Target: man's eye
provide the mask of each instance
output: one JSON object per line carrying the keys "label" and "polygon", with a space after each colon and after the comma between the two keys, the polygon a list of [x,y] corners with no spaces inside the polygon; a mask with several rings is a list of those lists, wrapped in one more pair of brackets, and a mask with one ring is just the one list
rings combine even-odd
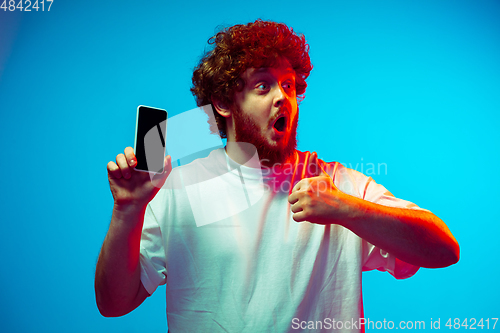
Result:
{"label": "man's eye", "polygon": [[257,87],[257,89],[262,90],[266,90],[267,88],[267,84],[259,84]]}

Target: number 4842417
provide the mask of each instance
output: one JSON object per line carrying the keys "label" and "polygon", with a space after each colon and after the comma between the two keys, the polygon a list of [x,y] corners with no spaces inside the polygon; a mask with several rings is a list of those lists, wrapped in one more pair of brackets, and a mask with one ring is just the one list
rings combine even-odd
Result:
{"label": "number 4842417", "polygon": [[[450,317],[445,325],[450,329],[459,329],[463,328],[468,329],[495,329],[498,318],[490,318],[485,319],[481,318],[480,320],[476,320],[476,318],[471,318],[462,320],[456,317],[453,321]],[[491,323],[490,320],[491,319]]]}
{"label": "number 4842417", "polygon": [[0,8],[5,11],[12,11],[10,12],[17,11],[50,11],[51,5],[52,7],[53,0],[45,0],[39,1],[37,0],[33,2],[29,0],[20,0],[17,2],[14,0],[4,0],[1,5]]}

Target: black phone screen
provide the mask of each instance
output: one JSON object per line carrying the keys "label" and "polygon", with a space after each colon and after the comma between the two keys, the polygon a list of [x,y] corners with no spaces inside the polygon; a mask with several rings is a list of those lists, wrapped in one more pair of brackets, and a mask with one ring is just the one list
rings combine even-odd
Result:
{"label": "black phone screen", "polygon": [[136,170],[146,171],[159,173],[163,172],[165,152],[166,127],[167,113],[165,110],[143,106],[139,106],[137,111],[136,128],[135,149],[135,153],[137,160]]}

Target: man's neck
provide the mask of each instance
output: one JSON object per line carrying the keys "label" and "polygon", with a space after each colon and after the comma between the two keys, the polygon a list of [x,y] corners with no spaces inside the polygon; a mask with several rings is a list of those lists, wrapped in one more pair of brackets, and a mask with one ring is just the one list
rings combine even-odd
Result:
{"label": "man's neck", "polygon": [[[225,149],[228,156],[235,162],[241,165],[253,168],[269,168],[276,167],[276,165],[265,165],[260,159],[255,146],[251,144],[243,142],[238,142],[228,141]],[[279,164],[278,168],[279,167],[285,167],[285,165],[294,163],[296,159],[296,151],[285,161],[279,162],[273,164]]]}
{"label": "man's neck", "polygon": [[246,143],[242,142],[238,142],[228,141],[225,149],[227,154],[232,160],[241,165],[244,165],[248,167],[255,168],[260,168],[261,166],[256,149],[253,145]]}

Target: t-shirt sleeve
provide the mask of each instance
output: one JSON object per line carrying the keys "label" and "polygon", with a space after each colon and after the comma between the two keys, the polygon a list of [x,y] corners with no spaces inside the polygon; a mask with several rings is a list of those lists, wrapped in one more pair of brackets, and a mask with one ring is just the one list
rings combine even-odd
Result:
{"label": "t-shirt sleeve", "polygon": [[[340,172],[342,179],[340,185],[349,190],[348,194],[355,195],[365,200],[382,205],[391,207],[408,209],[425,210],[411,202],[394,197],[385,187],[375,182],[372,178],[354,170],[339,166]],[[408,278],[414,275],[420,267],[405,262],[397,258],[393,255],[363,240],[362,243],[363,267],[363,271],[367,271],[376,269],[380,271],[386,271],[398,279]]]}
{"label": "t-shirt sleeve", "polygon": [[378,184],[370,177],[363,176],[366,177],[364,186],[363,199],[379,204],[386,206],[398,208],[402,208],[420,210],[429,211],[422,208],[411,202],[401,199],[394,197],[385,187],[380,184]]}
{"label": "t-shirt sleeve", "polygon": [[145,214],[143,228],[140,245],[140,254],[141,282],[150,295],[155,291],[158,286],[166,283],[166,278],[167,274],[165,250],[164,250],[161,230],[155,215],[151,206],[151,204],[148,204]]}
{"label": "t-shirt sleeve", "polygon": [[407,263],[397,258],[393,255],[363,240],[362,242],[364,263],[362,269],[363,271],[367,271],[376,269],[380,271],[386,271],[388,272],[397,279],[403,279],[411,277],[418,271],[420,267]]}

